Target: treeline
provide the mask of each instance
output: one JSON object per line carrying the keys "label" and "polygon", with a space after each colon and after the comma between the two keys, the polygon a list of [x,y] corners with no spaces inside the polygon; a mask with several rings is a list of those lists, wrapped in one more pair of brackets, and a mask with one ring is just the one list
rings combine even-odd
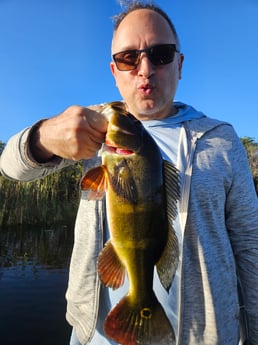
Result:
{"label": "treeline", "polygon": [[[74,220],[78,206],[80,194],[79,182],[81,178],[82,168],[81,164],[78,163],[73,166],[71,166],[37,181],[23,183],[9,180],[0,175],[0,226],[21,225],[42,225],[46,226],[58,224],[65,224]],[[249,137],[241,138],[246,150],[255,185],[256,191],[258,196],[258,143]],[[0,141],[0,155],[5,145]]]}

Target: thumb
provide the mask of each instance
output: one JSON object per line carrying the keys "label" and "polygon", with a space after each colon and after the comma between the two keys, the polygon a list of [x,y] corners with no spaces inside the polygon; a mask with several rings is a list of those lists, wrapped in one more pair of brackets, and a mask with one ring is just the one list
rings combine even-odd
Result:
{"label": "thumb", "polygon": [[94,129],[101,132],[106,133],[108,124],[108,121],[104,114],[103,114],[100,112],[103,106],[99,105],[95,105],[93,106],[89,106],[88,109],[87,107],[89,116],[87,116],[87,120],[90,126]]}

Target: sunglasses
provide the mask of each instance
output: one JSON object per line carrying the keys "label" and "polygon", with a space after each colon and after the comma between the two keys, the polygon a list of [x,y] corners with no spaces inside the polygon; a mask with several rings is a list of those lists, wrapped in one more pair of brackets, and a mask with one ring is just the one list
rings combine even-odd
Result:
{"label": "sunglasses", "polygon": [[161,44],[149,48],[138,50],[134,49],[132,50],[127,50],[113,54],[112,56],[118,70],[123,71],[128,71],[136,69],[140,61],[141,53],[145,52],[147,56],[151,63],[155,66],[159,66],[168,64],[172,62],[174,58],[175,52],[180,52],[176,48],[176,44]]}

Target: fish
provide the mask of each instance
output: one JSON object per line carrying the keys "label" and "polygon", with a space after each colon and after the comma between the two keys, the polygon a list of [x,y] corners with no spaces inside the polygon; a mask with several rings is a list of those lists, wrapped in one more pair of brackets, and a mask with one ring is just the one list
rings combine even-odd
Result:
{"label": "fish", "polygon": [[177,212],[177,202],[180,197],[180,183],[179,172],[173,164],[163,160],[159,147],[140,121],[127,111],[123,102],[112,102],[104,105],[100,112],[108,119],[107,133],[101,156],[101,165],[87,171],[81,181],[81,189],[89,191],[89,199],[100,199],[105,197],[107,219],[110,236],[98,257],[98,273],[103,285],[115,289],[123,286],[126,274],[129,282],[128,292],[109,312],[104,322],[104,331],[107,337],[122,345],[175,345],[175,332],[168,318],[153,289],[154,266],[156,266],[159,278],[163,286],[168,292],[173,280],[179,261],[179,249],[178,240],[173,225]]}

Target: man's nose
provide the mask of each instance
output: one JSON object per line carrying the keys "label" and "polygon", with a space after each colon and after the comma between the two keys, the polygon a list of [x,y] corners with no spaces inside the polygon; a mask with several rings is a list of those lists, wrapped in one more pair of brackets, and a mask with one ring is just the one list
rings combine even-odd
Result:
{"label": "man's nose", "polygon": [[145,77],[143,78],[148,78],[154,73],[154,69],[153,65],[150,60],[146,54],[147,53],[142,53],[140,59],[140,61],[138,65],[138,76]]}

